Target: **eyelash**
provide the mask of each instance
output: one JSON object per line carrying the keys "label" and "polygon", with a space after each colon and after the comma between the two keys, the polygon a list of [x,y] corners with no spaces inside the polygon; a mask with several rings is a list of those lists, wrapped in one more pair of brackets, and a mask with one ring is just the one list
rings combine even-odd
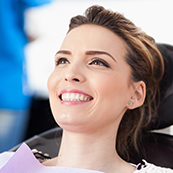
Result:
{"label": "eyelash", "polygon": [[[104,66],[108,68],[110,68],[109,64],[105,61],[102,59],[96,58],[98,59],[93,59],[89,64],[89,65],[93,65]],[[60,59],[56,60],[56,64],[57,66],[61,64],[66,64],[71,63],[65,58],[58,58]]]}
{"label": "eyelash", "polygon": [[[67,64],[67,63],[64,63],[65,61],[69,63],[69,61],[66,58],[59,58],[58,60],[56,60],[56,65],[60,65],[60,64]],[[63,62],[63,63],[62,63]]]}
{"label": "eyelash", "polygon": [[[109,64],[105,61],[102,59],[100,59],[96,58],[98,59],[94,59],[88,64],[91,65],[95,65],[104,66],[108,68],[110,68]],[[99,63],[103,64],[101,65],[97,63]],[[96,63],[98,64],[95,64]]]}

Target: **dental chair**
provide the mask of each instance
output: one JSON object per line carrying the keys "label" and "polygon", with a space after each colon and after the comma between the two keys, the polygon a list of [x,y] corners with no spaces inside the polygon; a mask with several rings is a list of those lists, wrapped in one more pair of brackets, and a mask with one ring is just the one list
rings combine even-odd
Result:
{"label": "dental chair", "polygon": [[[163,78],[160,83],[161,93],[160,105],[158,110],[157,115],[153,115],[153,118],[149,127],[147,134],[147,140],[144,141],[145,154],[140,153],[140,154],[136,153],[132,147],[130,155],[130,163],[139,163],[143,159],[158,166],[168,167],[169,168],[173,168],[173,135],[166,134],[155,131],[156,130],[162,129],[173,125],[173,46],[168,45],[164,44],[158,44],[158,47],[164,59],[165,65],[165,70]],[[24,142],[32,149],[36,149],[44,153],[48,153],[51,158],[58,155],[60,143],[61,143],[62,129],[58,127],[56,127],[33,137]],[[11,151],[16,151],[19,146],[14,147]]]}

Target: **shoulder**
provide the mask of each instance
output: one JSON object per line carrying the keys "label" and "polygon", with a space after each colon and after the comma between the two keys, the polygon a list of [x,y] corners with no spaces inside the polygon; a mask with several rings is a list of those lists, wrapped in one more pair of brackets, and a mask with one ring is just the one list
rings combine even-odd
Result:
{"label": "shoulder", "polygon": [[164,168],[159,166],[153,165],[155,164],[147,163],[144,159],[143,162],[137,165],[136,169],[138,169],[133,173],[173,173],[173,170],[169,168]]}
{"label": "shoulder", "polygon": [[0,154],[0,169],[7,163],[14,154],[14,152],[4,152]]}

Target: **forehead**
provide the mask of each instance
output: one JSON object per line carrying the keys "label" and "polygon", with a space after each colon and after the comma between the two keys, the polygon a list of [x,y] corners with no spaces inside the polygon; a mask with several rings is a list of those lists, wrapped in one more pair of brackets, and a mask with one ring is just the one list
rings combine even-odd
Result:
{"label": "forehead", "polygon": [[103,50],[112,51],[109,53],[113,53],[118,51],[121,55],[124,55],[126,51],[126,44],[124,40],[110,30],[104,27],[92,24],[84,24],[73,29],[67,34],[62,44],[61,48],[65,48],[69,49],[77,46],[78,47],[85,47],[85,49],[99,49]]}

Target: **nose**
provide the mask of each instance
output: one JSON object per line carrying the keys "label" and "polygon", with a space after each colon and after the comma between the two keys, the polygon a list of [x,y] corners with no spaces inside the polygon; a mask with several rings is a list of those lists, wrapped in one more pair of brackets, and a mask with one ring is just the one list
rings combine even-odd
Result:
{"label": "nose", "polygon": [[72,78],[68,76],[66,76],[65,79],[65,81],[74,82],[80,82],[79,78],[76,77]]}
{"label": "nose", "polygon": [[66,70],[65,77],[65,81],[69,82],[73,82],[74,84],[74,82],[81,83],[85,81],[85,76],[83,71],[82,73],[82,69],[79,67],[71,67],[70,70],[69,68],[67,72]]}

